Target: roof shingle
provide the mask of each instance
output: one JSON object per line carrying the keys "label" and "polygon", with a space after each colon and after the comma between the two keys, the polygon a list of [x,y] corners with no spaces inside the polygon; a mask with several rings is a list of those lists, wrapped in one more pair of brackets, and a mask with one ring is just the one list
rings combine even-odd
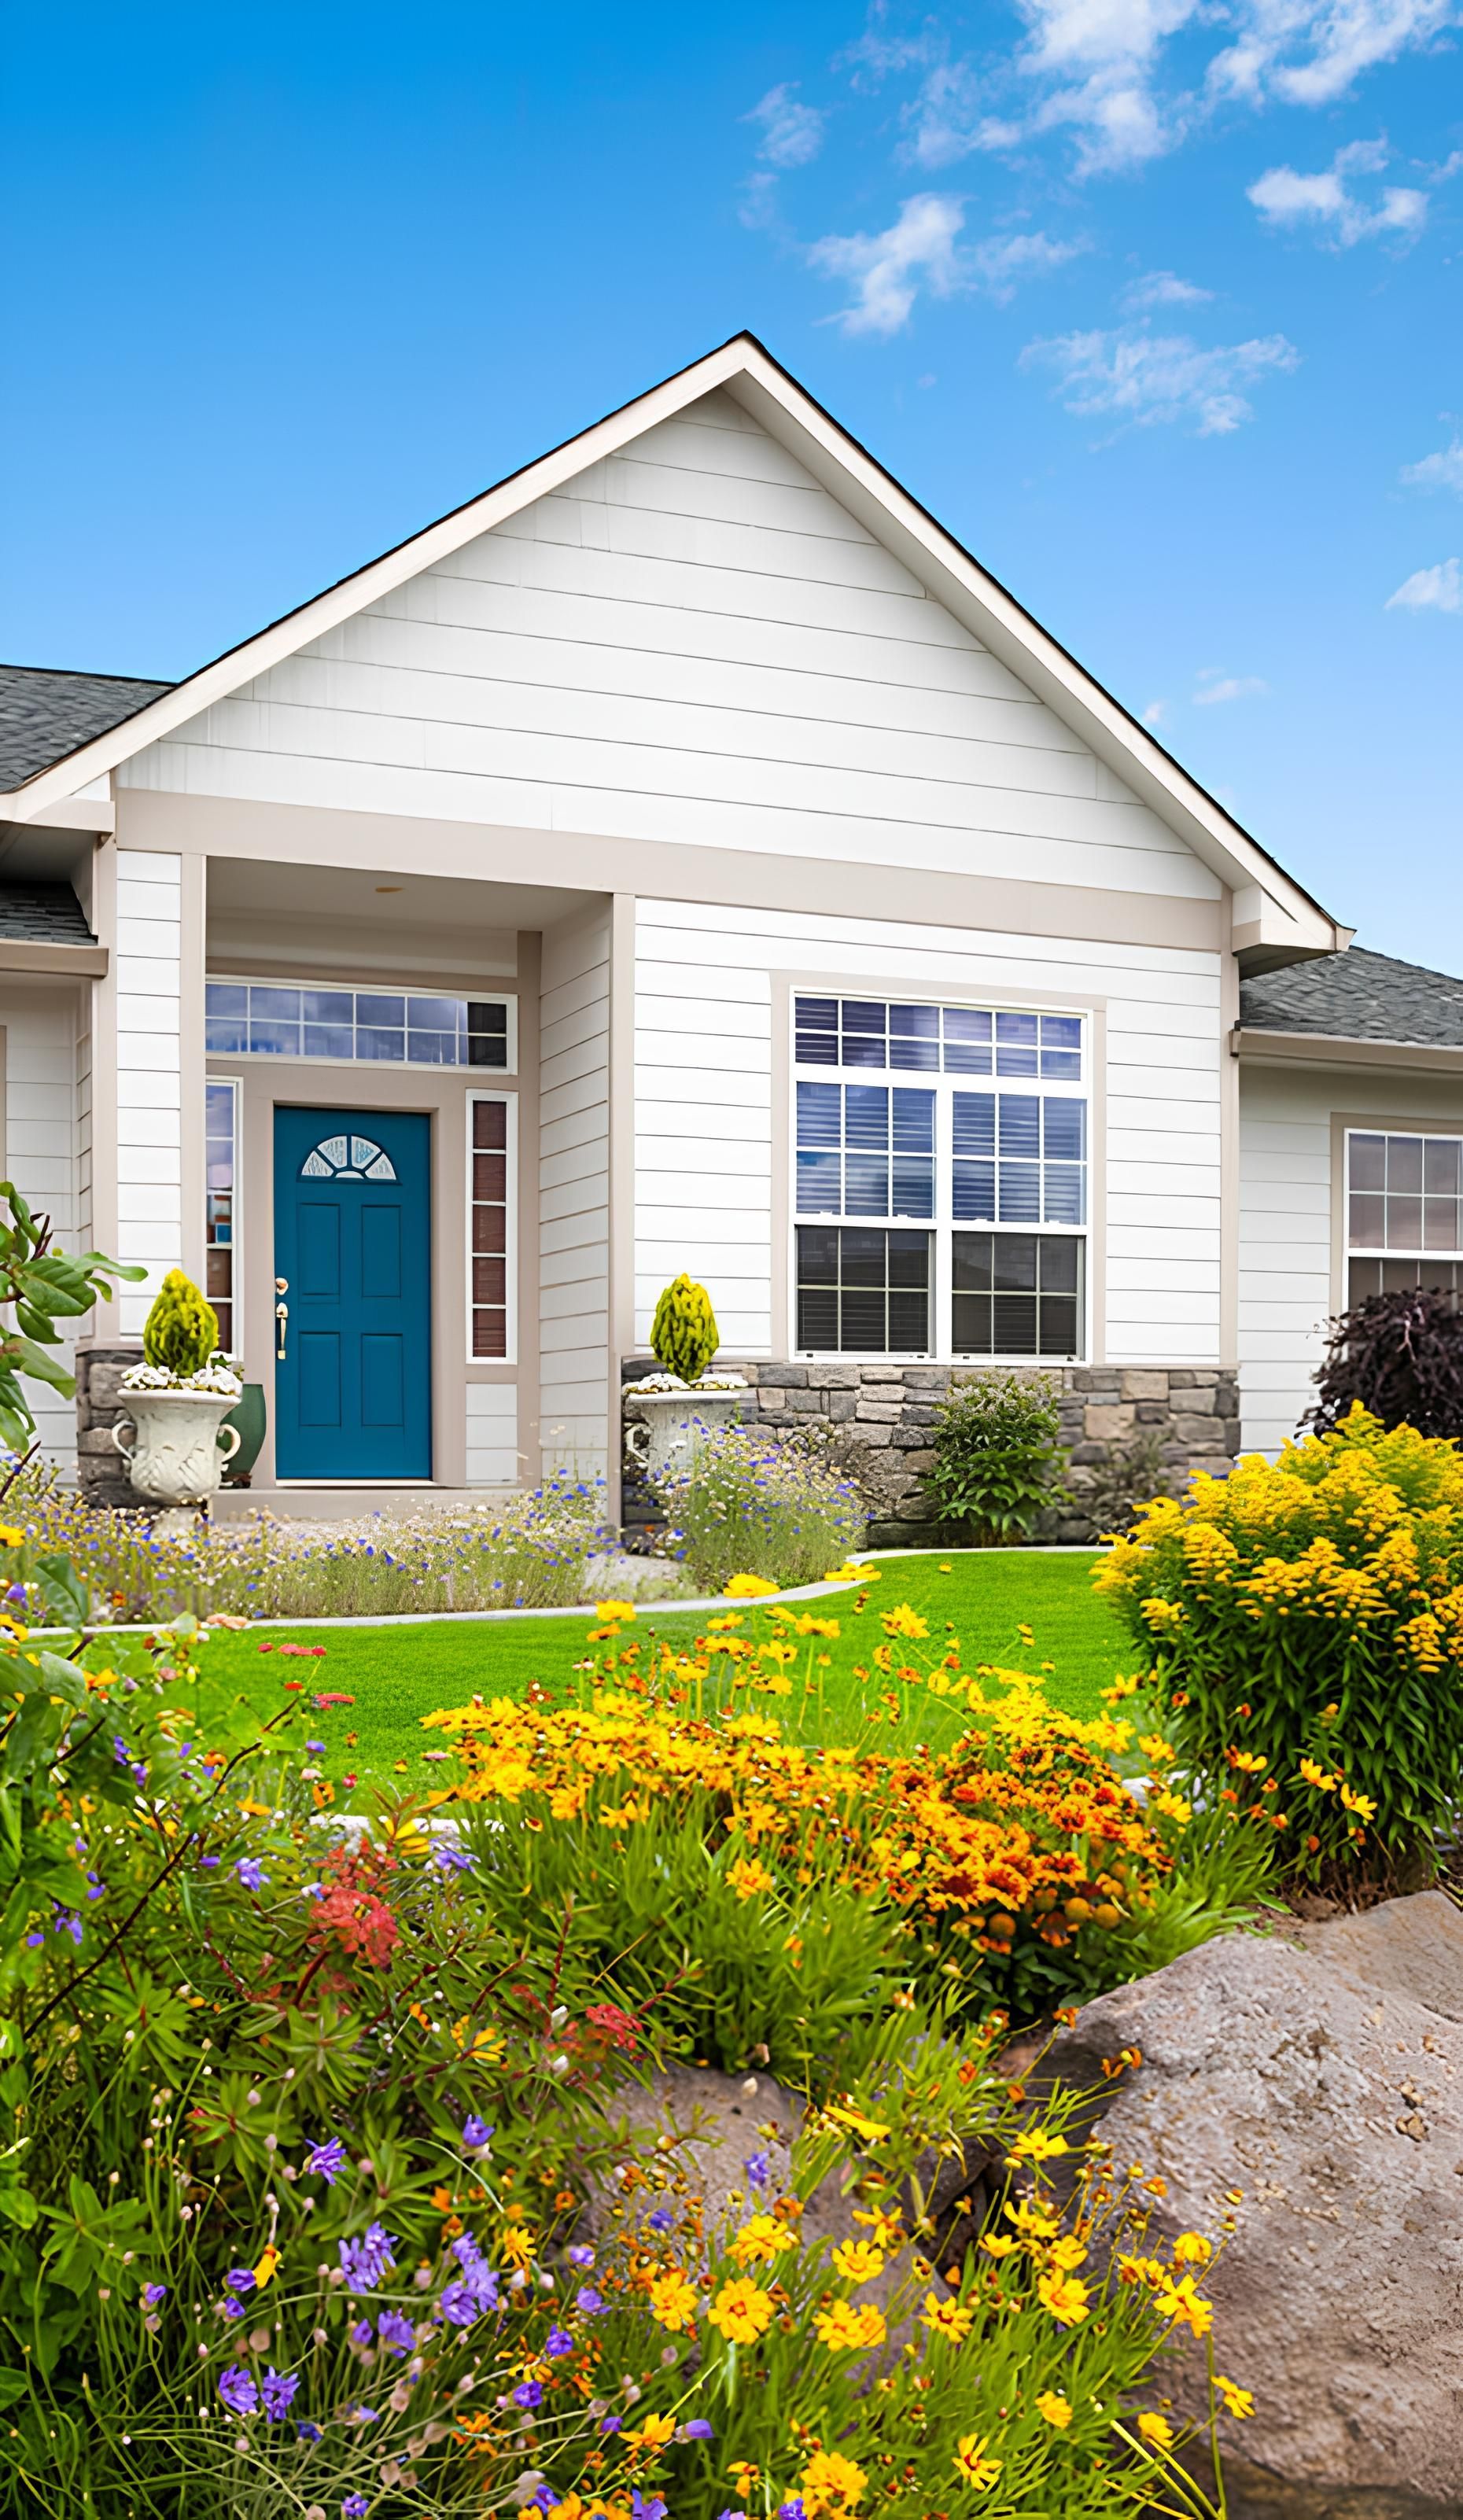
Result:
{"label": "roof shingle", "polygon": [[0,665],[0,793],[10,791],[152,702],[174,686],[168,683],[23,666]]}
{"label": "roof shingle", "polygon": [[1240,983],[1241,1023],[1248,1028],[1296,1034],[1432,1047],[1463,1047],[1463,980],[1352,945],[1348,951],[1292,966]]}
{"label": "roof shingle", "polygon": [[69,946],[92,946],[96,943],[71,885],[66,881],[18,880],[0,882],[0,939]]}

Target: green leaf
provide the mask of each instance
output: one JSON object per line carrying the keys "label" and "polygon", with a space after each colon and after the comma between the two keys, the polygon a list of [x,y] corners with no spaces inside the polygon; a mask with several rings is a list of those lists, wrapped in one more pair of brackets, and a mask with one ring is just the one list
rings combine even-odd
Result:
{"label": "green leaf", "polygon": [[30,1339],[26,1338],[17,1343],[19,1353],[16,1360],[23,1372],[46,1382],[68,1397],[74,1395],[75,1377]]}

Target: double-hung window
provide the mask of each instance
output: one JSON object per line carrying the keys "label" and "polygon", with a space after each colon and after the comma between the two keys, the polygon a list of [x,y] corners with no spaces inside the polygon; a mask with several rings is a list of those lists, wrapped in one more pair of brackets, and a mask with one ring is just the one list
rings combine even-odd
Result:
{"label": "double-hung window", "polygon": [[1463,1292],[1463,1137],[1439,1133],[1348,1130],[1347,1145],[1348,1301],[1351,1305],[1374,1293],[1416,1286]]}
{"label": "double-hung window", "polygon": [[1084,1344],[1088,1146],[1085,1022],[1081,1015],[798,995],[795,1002],[795,1333],[798,1352],[1057,1359],[1080,1357]]}

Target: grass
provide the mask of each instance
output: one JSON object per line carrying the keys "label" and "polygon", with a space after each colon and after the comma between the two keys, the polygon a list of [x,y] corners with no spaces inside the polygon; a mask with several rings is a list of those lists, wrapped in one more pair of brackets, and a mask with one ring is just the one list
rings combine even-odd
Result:
{"label": "grass", "polygon": [[[584,1642],[590,1622],[565,1617],[344,1629],[324,1625],[243,1633],[215,1632],[206,1647],[198,1713],[206,1730],[209,1702],[242,1694],[263,1715],[285,1703],[285,1682],[302,1681],[302,1704],[318,1689],[346,1695],[355,1702],[312,1716],[311,1732],[328,1746],[318,1763],[338,1784],[344,1774],[396,1786],[430,1778],[418,1720],[434,1710],[465,1703],[474,1693],[519,1697],[535,1682],[559,1693],[575,1685],[574,1667],[602,1650]],[[882,1609],[906,1601],[930,1623],[932,1646],[958,1638],[967,1672],[983,1662],[1052,1667],[1047,1689],[1052,1702],[1081,1717],[1099,1712],[1099,1693],[1131,1659],[1119,1619],[1090,1588],[1094,1555],[1014,1552],[952,1552],[891,1560],[864,1598],[852,1590],[804,1606],[838,1619],[841,1637],[816,1645],[831,1658],[816,1699],[756,1700],[791,1723],[800,1704],[803,1728],[848,1741],[884,1717],[885,1681],[876,1673],[861,1682],[852,1666],[870,1667]],[[962,1728],[959,1707],[907,1690],[907,1708],[885,1735],[885,1746],[938,1745]],[[667,1640],[684,1648],[704,1630],[707,1614],[650,1606],[625,1636]],[[278,1650],[285,1642],[327,1649],[309,1664]],[[1033,1631],[1032,1647],[1020,1642],[1019,1623]]]}

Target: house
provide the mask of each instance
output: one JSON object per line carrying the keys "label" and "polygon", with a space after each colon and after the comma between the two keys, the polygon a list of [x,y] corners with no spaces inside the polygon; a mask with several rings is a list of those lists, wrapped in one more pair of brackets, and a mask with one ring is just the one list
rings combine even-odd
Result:
{"label": "house", "polygon": [[[204,1282],[271,1412],[255,1487],[359,1504],[359,1491],[498,1488],[559,1463],[618,1471],[618,1386],[670,1275],[699,1276],[771,1422],[826,1416],[915,1466],[949,1365],[1034,1359],[1062,1372],[1071,1435],[1092,1455],[1141,1422],[1195,1460],[1278,1442],[1303,1414],[1323,1323],[1352,1286],[1457,1268],[1463,1253],[1463,985],[1365,952],[752,338],[742,335],[176,685],[10,668],[0,682],[0,972],[8,1169],[68,1238],[145,1265],[147,1285],[120,1295],[119,1330],[134,1340],[161,1273],[179,1263]],[[105,1424],[82,1428],[83,1470],[111,1452]],[[94,1360],[116,1346],[116,1320],[86,1325]],[[71,1430],[53,1410],[45,1435],[65,1461]]]}

